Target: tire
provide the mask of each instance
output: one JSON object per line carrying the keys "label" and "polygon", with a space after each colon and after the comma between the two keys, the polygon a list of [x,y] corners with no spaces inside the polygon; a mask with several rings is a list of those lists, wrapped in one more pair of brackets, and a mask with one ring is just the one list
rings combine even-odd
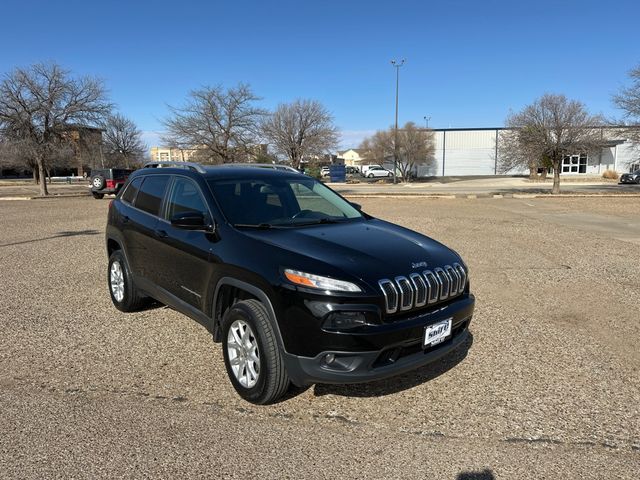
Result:
{"label": "tire", "polygon": [[390,177],[393,177],[393,173],[391,172],[388,172],[390,173],[386,176]]}
{"label": "tire", "polygon": [[105,187],[106,183],[105,177],[102,175],[97,175],[91,178],[91,186],[97,190],[101,190]]}
{"label": "tire", "polygon": [[109,259],[107,274],[107,279],[110,295],[113,303],[116,308],[123,312],[133,312],[138,310],[145,304],[146,298],[139,292],[134,283],[129,267],[121,250],[116,250],[111,255]]}
{"label": "tire", "polygon": [[367,175],[368,178],[372,178],[375,176],[373,175],[375,174],[371,173]]}
{"label": "tire", "polygon": [[103,193],[93,192],[92,193],[93,197],[96,199],[100,199],[104,198],[104,194]]}
{"label": "tire", "polygon": [[224,361],[230,381],[237,392],[241,397],[249,402],[262,405],[275,402],[287,392],[290,382],[269,316],[263,305],[259,301],[251,299],[239,302],[234,305],[225,313],[222,323],[222,336]]}

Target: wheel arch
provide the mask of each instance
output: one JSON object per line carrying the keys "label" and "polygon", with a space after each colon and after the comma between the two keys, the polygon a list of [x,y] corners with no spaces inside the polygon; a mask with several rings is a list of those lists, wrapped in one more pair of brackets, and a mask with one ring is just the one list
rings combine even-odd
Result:
{"label": "wheel arch", "polygon": [[259,301],[264,305],[276,336],[279,348],[286,352],[282,338],[276,314],[272,303],[269,297],[263,290],[256,286],[232,277],[222,277],[218,281],[214,290],[211,309],[213,322],[212,331],[216,341],[221,340],[220,335],[220,323],[222,316],[231,305],[237,300],[255,299]]}

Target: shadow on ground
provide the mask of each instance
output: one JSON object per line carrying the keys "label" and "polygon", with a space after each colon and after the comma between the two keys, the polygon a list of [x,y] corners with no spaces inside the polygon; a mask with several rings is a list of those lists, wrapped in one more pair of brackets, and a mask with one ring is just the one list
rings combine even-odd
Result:
{"label": "shadow on ground", "polygon": [[494,480],[496,478],[490,469],[485,469],[485,470],[474,472],[476,471],[465,472],[461,472],[456,478],[456,480]]}
{"label": "shadow on ground", "polygon": [[382,380],[367,383],[340,385],[318,384],[314,386],[314,394],[319,397],[328,394],[351,397],[373,397],[384,396],[400,392],[430,381],[445,373],[463,361],[473,343],[473,336],[470,332],[468,339],[456,349],[433,363],[397,376]]}
{"label": "shadow on ground", "polygon": [[80,236],[97,235],[103,232],[96,230],[81,230],[79,231],[64,231],[58,232],[52,236],[9,243],[5,244],[1,244],[0,247],[3,247],[19,245],[31,243],[44,241],[58,238]]}

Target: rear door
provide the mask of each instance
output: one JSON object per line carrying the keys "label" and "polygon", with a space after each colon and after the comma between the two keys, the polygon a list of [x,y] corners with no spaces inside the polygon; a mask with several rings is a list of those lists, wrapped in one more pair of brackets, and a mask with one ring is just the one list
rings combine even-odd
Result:
{"label": "rear door", "polygon": [[[157,255],[158,233],[156,229],[163,204],[163,200],[170,179],[170,175],[146,175],[133,202],[132,208],[128,208],[126,217],[121,220],[127,225],[123,228],[123,232],[127,246],[127,250],[129,265],[136,277],[157,285],[160,272],[156,259]],[[128,194],[128,187],[123,197]]]}

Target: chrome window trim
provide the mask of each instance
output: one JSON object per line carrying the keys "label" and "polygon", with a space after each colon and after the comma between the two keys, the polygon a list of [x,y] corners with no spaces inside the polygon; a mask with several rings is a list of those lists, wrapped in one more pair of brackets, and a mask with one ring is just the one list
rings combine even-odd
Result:
{"label": "chrome window trim", "polygon": [[[385,307],[386,313],[391,314],[395,313],[398,309],[399,295],[396,287],[392,281],[388,279],[383,279],[378,282],[379,287],[382,291],[385,298]],[[394,291],[396,295],[396,301],[393,309],[389,308],[389,299],[385,289],[383,285],[388,283]]]}

